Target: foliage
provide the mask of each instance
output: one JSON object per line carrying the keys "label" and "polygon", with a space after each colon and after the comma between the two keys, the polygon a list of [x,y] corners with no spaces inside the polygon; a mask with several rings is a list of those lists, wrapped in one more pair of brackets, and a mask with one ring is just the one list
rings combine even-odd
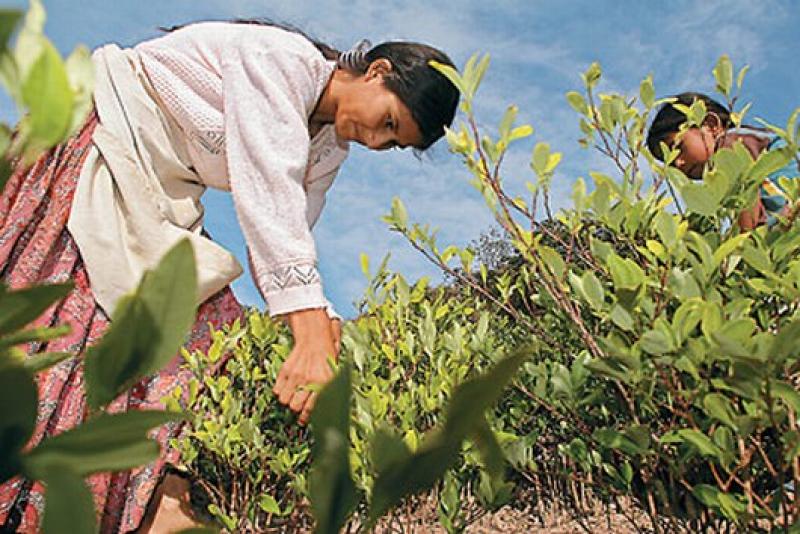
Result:
{"label": "foliage", "polygon": [[[331,517],[329,524],[339,524],[346,516],[335,518],[320,510],[334,495],[353,506],[335,505],[323,509],[343,514],[354,509],[351,524],[362,526],[386,513],[399,497],[386,493],[401,466],[415,464],[421,456],[433,458],[441,474],[419,488],[429,485],[447,471],[451,474],[439,505],[442,521],[457,525],[464,522],[458,496],[473,491],[483,503],[499,505],[509,497],[494,450],[492,436],[474,415],[495,402],[498,392],[480,404],[477,394],[450,406],[451,417],[442,417],[460,384],[499,361],[503,342],[491,334],[489,312],[474,309],[475,302],[451,300],[445,288],[430,288],[424,279],[411,288],[401,275],[388,273],[384,266],[379,267],[363,304],[366,312],[361,318],[344,326],[342,357],[350,376],[350,388],[343,387],[334,401],[323,396],[318,403],[324,411],[316,412],[311,422],[317,439],[314,457],[328,467],[305,479],[309,468],[310,436],[297,428],[287,410],[279,406],[270,391],[284,358],[288,355],[288,335],[284,328],[253,310],[245,323],[214,334],[215,343],[208,353],[183,354],[195,377],[190,387],[191,431],[177,443],[189,470],[197,477],[211,514],[230,531],[281,528],[289,524],[299,529],[308,524],[307,498],[311,494],[318,517]],[[513,448],[519,440],[501,432],[501,422],[490,415],[489,422],[505,448]],[[350,414],[349,431],[333,424],[344,412]],[[321,489],[339,479],[347,495]],[[181,404],[186,392],[175,392],[169,402],[174,408]],[[208,378],[208,370],[224,362],[218,378]],[[489,455],[492,471],[478,476]],[[471,435],[482,447],[460,443]],[[341,464],[342,444],[347,444],[347,464]],[[208,386],[209,396],[196,394],[202,384]],[[502,387],[510,376],[495,380],[493,387]],[[469,424],[455,422],[467,410]],[[467,481],[484,480],[472,488]],[[413,506],[413,499],[404,499],[405,506]],[[477,330],[471,327],[472,320],[479,322]],[[445,430],[436,431],[446,419]]]}
{"label": "foliage", "polygon": [[[128,469],[154,460],[159,454],[158,444],[146,437],[151,428],[182,418],[177,412],[139,411],[117,414],[95,413],[82,425],[45,439],[33,449],[23,450],[35,427],[38,398],[33,374],[72,356],[68,354],[45,354],[25,358],[26,351],[19,345],[44,342],[64,334],[65,327],[24,329],[27,324],[64,296],[70,286],[51,285],[12,290],[0,285],[0,436],[0,483],[19,475],[44,482],[48,489],[42,530],[48,534],[60,532],[96,532],[94,504],[82,478],[93,473]],[[145,360],[160,349],[176,353],[183,339],[164,333],[159,324],[174,325],[171,317],[183,317],[195,308],[195,290],[153,304],[147,297],[159,283],[176,277],[192,288],[196,285],[192,250],[189,241],[183,241],[167,254],[158,267],[147,275],[134,294],[128,298],[130,306],[119,309],[110,328],[94,353],[104,355],[94,363],[95,372],[105,377],[102,385],[87,377],[86,389],[89,398],[102,399],[93,406],[99,410],[136,380],[148,373],[135,358]],[[142,309],[162,319],[146,338],[140,338],[133,353],[119,330],[138,327],[137,323],[131,323],[131,317],[142,318]],[[137,365],[124,375],[109,373],[106,369],[118,369],[125,358],[133,358]],[[108,398],[100,391],[114,393]],[[163,344],[168,338],[171,345]]]}
{"label": "foliage", "polygon": [[[784,128],[770,127],[788,146],[753,159],[741,144],[718,152],[701,180],[693,182],[669,164],[677,154],[666,146],[667,164],[656,161],[644,146],[648,114],[659,104],[650,75],[642,81],[638,96],[596,92],[603,73],[595,63],[583,75],[584,91],[567,93],[567,100],[580,116],[581,145],[610,157],[614,172],[589,172],[591,187],[581,177],[574,183],[572,208],[552,213],[549,191],[562,157],[543,141],[533,146],[528,198],[511,196],[501,164],[508,149],[534,133],[530,125],[515,125],[517,109],[511,105],[492,136],[482,132],[472,112],[474,96],[489,62],[472,58],[461,74],[443,65],[438,66],[462,91],[465,123],[446,133],[451,149],[462,157],[474,184],[517,253],[493,246],[484,254],[472,247],[440,246],[429,226],[412,223],[398,198],[384,220],[447,274],[453,285],[433,288],[424,280],[411,284],[382,265],[371,275],[367,258],[361,264],[371,280],[356,320],[345,326],[340,374],[322,394],[323,407],[314,417],[314,466],[307,484],[310,446],[267,390],[288,350],[285,330],[253,311],[245,324],[219,334],[210,354],[186,355],[197,379],[191,390],[193,430],[181,446],[190,469],[198,474],[213,505],[209,509],[228,530],[307,526],[309,494],[319,531],[332,532],[347,520],[349,529],[395,523],[418,503],[412,493],[430,488],[442,527],[459,533],[479,514],[510,501],[563,499],[581,521],[587,497],[626,515],[638,530],[667,531],[735,528],[747,531],[769,531],[794,525],[798,516],[794,490],[800,480],[796,338],[800,289],[799,238],[795,207],[774,226],[740,233],[736,216],[753,202],[764,176],[797,159],[797,111]],[[503,369],[502,356],[521,346],[531,347],[515,378],[505,375],[485,404],[465,391],[492,383],[477,377]],[[737,110],[732,65],[724,56],[714,70],[718,88],[741,125],[749,105]],[[685,108],[689,124],[701,124],[706,113],[701,105]],[[467,412],[472,426],[464,432],[452,424]],[[203,378],[216,365],[227,366],[220,379]],[[785,179],[781,184],[796,200],[799,188]],[[203,382],[209,383],[210,398],[195,393]],[[514,471],[503,481],[502,456]],[[458,408],[463,394],[470,398],[469,409]],[[633,502],[639,512],[620,507],[619,502]],[[746,69],[740,70],[735,86],[739,89]],[[497,407],[478,417],[496,399]]]}
{"label": "foliage", "polygon": [[[92,106],[93,69],[88,48],[79,45],[64,62],[54,46],[43,34],[46,15],[40,0],[31,0],[28,12],[24,15],[16,10],[0,9],[0,82],[16,104],[21,118],[13,133],[8,125],[0,124],[0,152],[4,157],[4,166],[0,171],[0,187],[5,184],[11,169],[9,160],[19,157],[27,165],[33,163],[39,155],[68,138],[80,128]],[[14,46],[8,44],[20,21],[22,21]]]}
{"label": "foliage", "polygon": [[219,523],[230,531],[264,531],[267,526],[278,527],[293,524],[302,527],[304,519],[298,507],[307,493],[306,473],[310,451],[307,432],[296,425],[288,410],[280,409],[271,389],[283,361],[289,354],[289,332],[253,311],[244,325],[237,322],[224,330],[213,333],[213,343],[207,352],[184,353],[185,364],[194,374],[187,391],[175,390],[165,401],[169,409],[188,408],[189,420],[187,432],[172,444],[181,452],[183,463],[201,486],[194,496]]}
{"label": "foliage", "polygon": [[[753,204],[762,179],[797,159],[797,110],[784,128],[769,127],[786,141],[786,148],[765,152],[755,160],[741,143],[717,152],[700,182],[692,182],[669,164],[678,153],[666,146],[667,164],[658,163],[644,148],[644,132],[648,114],[657,103],[651,77],[644,78],[637,98],[594,92],[601,78],[600,66],[594,63],[583,76],[585,93],[570,92],[566,98],[581,116],[582,145],[594,147],[610,158],[619,176],[591,172],[593,191],[579,177],[573,191],[574,206],[555,215],[555,222],[566,232],[554,233],[552,223],[537,218],[537,207],[549,212],[549,189],[562,155],[537,142],[530,161],[537,180],[527,183],[530,199],[510,196],[500,167],[509,144],[531,133],[532,127],[513,125],[517,108],[510,107],[493,138],[481,132],[471,111],[471,93],[465,92],[465,123],[446,134],[452,150],[461,155],[487,205],[526,261],[507,284],[534,308],[521,310],[510,298],[511,291],[489,291],[483,269],[463,268],[460,279],[526,325],[530,333],[562,355],[538,354],[546,380],[529,391],[543,418],[568,429],[544,456],[561,459],[559,476],[591,487],[596,494],[608,498],[631,497],[649,514],[652,528],[705,528],[731,524],[750,530],[790,526],[800,515],[792,491],[799,481],[796,417],[799,397],[795,383],[798,351],[792,341],[798,328],[798,248],[800,240],[794,207],[775,226],[742,233],[736,223],[739,212]],[[410,224],[398,199],[386,220],[429,258],[451,274],[450,257],[472,254],[452,246],[440,251],[432,234],[424,226]],[[718,87],[731,107],[735,102],[730,61],[724,56],[714,70]],[[437,66],[464,87],[475,86],[475,74]],[[685,109],[690,124],[702,124],[706,109],[696,105]],[[780,185],[796,200],[797,183],[783,178]],[[747,107],[732,112],[739,124]]]}

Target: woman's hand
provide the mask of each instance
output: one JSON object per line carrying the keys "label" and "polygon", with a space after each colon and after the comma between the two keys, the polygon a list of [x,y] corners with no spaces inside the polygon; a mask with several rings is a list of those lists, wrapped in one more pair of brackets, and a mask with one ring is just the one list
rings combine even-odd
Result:
{"label": "woman's hand", "polygon": [[334,341],[335,353],[337,360],[341,347],[342,325],[342,321],[339,319],[333,319],[331,320],[333,339]]}
{"label": "woman's hand", "polygon": [[285,317],[294,337],[294,346],[289,356],[282,366],[273,389],[280,403],[288,405],[291,410],[300,413],[299,421],[302,425],[307,422],[316,399],[317,393],[304,388],[310,385],[323,385],[333,378],[333,372],[327,359],[338,355],[334,332],[340,332],[340,325],[334,326],[324,309],[310,309],[290,313]]}

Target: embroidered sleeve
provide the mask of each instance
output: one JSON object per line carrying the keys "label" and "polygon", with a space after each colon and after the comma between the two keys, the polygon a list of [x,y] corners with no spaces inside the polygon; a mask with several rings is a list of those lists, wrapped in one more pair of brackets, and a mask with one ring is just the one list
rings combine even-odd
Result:
{"label": "embroidered sleeve", "polygon": [[292,50],[257,50],[240,46],[233,49],[223,63],[223,72],[226,146],[232,193],[238,218],[250,252],[254,278],[266,301],[272,316],[302,309],[327,307],[318,270],[316,251],[307,216],[308,200],[303,184],[309,155],[307,121],[321,89],[319,80],[323,79],[324,60]]}

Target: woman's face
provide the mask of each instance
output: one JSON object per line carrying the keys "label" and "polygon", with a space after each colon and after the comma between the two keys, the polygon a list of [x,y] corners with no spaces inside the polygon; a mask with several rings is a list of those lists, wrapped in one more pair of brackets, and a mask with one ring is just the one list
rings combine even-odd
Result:
{"label": "woman's face", "polygon": [[710,115],[701,127],[692,127],[680,134],[673,134],[667,141],[669,145],[679,149],[680,153],[672,164],[679,169],[688,177],[694,179],[702,178],[704,167],[716,150],[716,144],[718,137],[724,132],[716,115]]}
{"label": "woman's face", "polygon": [[355,141],[373,150],[384,150],[396,147],[404,148],[421,144],[422,137],[418,127],[410,111],[395,93],[386,88],[383,82],[383,74],[392,66],[387,60],[378,60],[373,63],[365,74],[356,79],[349,89],[339,100],[334,121],[336,132],[339,137],[349,141]]}

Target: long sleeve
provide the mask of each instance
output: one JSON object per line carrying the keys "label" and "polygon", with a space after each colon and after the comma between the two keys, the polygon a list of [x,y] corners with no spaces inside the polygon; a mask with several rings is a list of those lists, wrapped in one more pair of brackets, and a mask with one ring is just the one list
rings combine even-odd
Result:
{"label": "long sleeve", "polygon": [[308,218],[308,199],[304,184],[308,166],[309,148],[308,119],[324,86],[330,68],[319,54],[314,55],[297,46],[277,50],[235,46],[223,60],[222,69],[227,160],[234,203],[239,221],[251,254],[254,278],[268,305],[270,314],[277,315],[301,309],[328,307],[316,263],[317,256]]}

